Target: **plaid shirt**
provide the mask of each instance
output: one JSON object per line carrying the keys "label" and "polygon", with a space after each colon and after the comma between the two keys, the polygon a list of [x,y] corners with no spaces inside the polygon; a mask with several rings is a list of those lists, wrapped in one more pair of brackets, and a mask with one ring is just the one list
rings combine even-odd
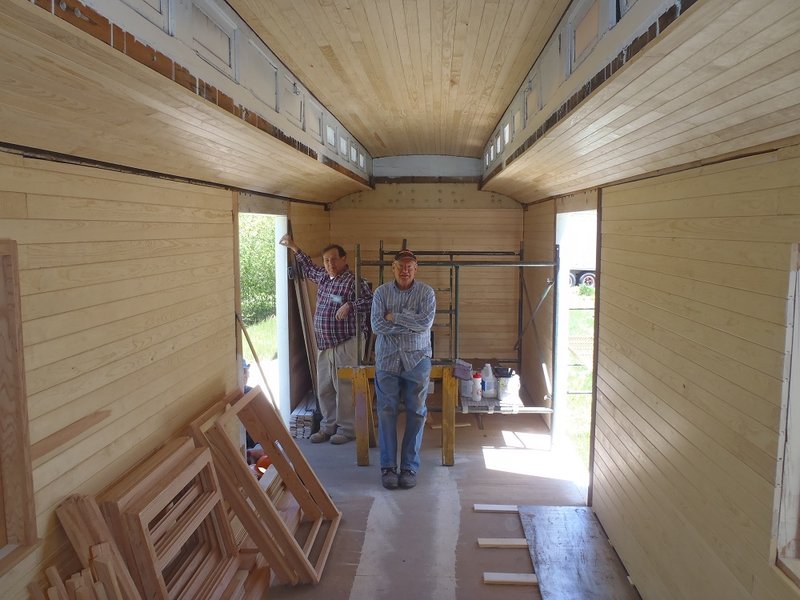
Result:
{"label": "plaid shirt", "polygon": [[[309,256],[301,251],[296,251],[297,262],[305,278],[315,282],[318,286],[314,319],[314,331],[318,349],[322,350],[335,347],[355,336],[355,308],[359,311],[363,330],[367,331],[369,323],[368,315],[372,300],[372,292],[367,282],[362,278],[359,293],[359,300],[355,303],[355,276],[348,268],[333,279],[323,267],[315,265]],[[352,307],[345,320],[336,320],[335,314],[346,301]]]}
{"label": "plaid shirt", "polygon": [[[401,291],[393,280],[378,287],[374,294],[371,319],[373,330],[377,336],[375,349],[376,361],[376,370],[385,371],[397,374],[413,369],[424,357],[432,357],[431,336],[431,329],[436,313],[436,302],[435,291],[429,285],[415,280],[410,288]],[[384,318],[387,312],[392,312],[393,321],[388,321]]]}

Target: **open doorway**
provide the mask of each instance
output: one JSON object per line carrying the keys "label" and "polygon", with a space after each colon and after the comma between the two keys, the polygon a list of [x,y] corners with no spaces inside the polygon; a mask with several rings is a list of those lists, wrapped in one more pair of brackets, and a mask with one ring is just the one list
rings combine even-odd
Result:
{"label": "open doorway", "polygon": [[594,338],[597,210],[584,210],[577,212],[558,213],[556,221],[556,237],[559,248],[560,267],[559,271],[556,337],[556,356],[557,366],[556,404],[559,408],[559,417],[555,420],[554,442],[563,449],[573,454],[588,478],[591,433],[592,385]]}
{"label": "open doorway", "polygon": [[242,340],[242,354],[249,367],[247,386],[259,386],[270,392],[286,424],[291,411],[288,369],[287,287],[286,278],[277,274],[286,272],[286,254],[277,243],[286,231],[286,216],[246,212],[240,212],[238,217],[239,225],[239,259],[241,310],[240,314],[247,334]]}

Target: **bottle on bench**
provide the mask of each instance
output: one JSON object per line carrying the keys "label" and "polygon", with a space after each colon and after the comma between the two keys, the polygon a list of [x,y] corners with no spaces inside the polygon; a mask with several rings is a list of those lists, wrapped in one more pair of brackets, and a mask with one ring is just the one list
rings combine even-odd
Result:
{"label": "bottle on bench", "polygon": [[492,399],[497,398],[497,380],[489,363],[486,363],[481,372],[483,393],[483,397],[487,399]]}

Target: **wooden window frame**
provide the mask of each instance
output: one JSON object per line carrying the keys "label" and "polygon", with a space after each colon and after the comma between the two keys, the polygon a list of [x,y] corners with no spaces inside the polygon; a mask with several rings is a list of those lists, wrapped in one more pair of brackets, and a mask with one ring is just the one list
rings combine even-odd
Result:
{"label": "wooden window frame", "polygon": [[16,241],[0,239],[0,264],[2,268],[0,291],[2,298],[0,317],[0,336],[3,350],[0,361],[0,445],[2,449],[0,456],[0,575],[6,573],[24,557],[37,542],[36,519],[33,491],[23,353],[20,292]]}
{"label": "wooden window frame", "polygon": [[208,18],[228,39],[228,60],[220,56],[213,50],[205,45],[202,40],[195,37],[198,33],[193,30],[192,39],[193,47],[199,57],[217,70],[238,83],[238,56],[239,44],[238,37],[240,33],[237,24],[224,11],[220,6],[210,0],[191,0],[192,20],[194,16],[193,11],[196,9]]}
{"label": "wooden window frame", "polygon": [[174,9],[174,4],[173,0],[159,0],[160,10],[146,0],[121,0],[128,6],[140,15],[170,35],[174,35],[175,28]]}
{"label": "wooden window frame", "polygon": [[[605,5],[608,0],[584,0],[577,4],[576,8],[569,20],[569,69],[568,74],[574,72],[578,67],[593,51],[600,39]],[[583,28],[585,20],[594,9],[595,17],[594,30],[590,39],[579,50],[577,37],[580,31],[587,33]]]}
{"label": "wooden window frame", "polygon": [[[542,109],[541,78],[538,72],[531,76],[524,91],[523,105],[524,121],[523,129],[527,127],[530,120]],[[533,95],[533,105],[532,107],[529,99]]]}

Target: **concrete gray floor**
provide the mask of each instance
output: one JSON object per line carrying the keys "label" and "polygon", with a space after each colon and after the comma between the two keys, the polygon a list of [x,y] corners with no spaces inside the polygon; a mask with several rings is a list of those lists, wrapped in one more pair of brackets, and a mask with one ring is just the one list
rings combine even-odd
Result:
{"label": "concrete gray floor", "polygon": [[474,415],[458,415],[457,422],[468,426],[456,428],[455,466],[441,466],[441,430],[426,427],[417,488],[391,491],[381,488],[378,449],[370,449],[370,467],[356,466],[354,442],[340,446],[298,440],[299,445],[343,516],[319,585],[275,586],[270,590],[269,599],[382,600],[509,600],[541,598],[536,588],[482,584],[482,574],[488,571],[532,573],[530,554],[525,549],[487,549],[476,546],[478,537],[525,537],[518,515],[474,513],[473,504],[585,505],[586,489],[569,478],[576,465],[570,454],[549,449],[549,435],[540,415],[488,415],[483,418],[484,429],[479,429]]}

